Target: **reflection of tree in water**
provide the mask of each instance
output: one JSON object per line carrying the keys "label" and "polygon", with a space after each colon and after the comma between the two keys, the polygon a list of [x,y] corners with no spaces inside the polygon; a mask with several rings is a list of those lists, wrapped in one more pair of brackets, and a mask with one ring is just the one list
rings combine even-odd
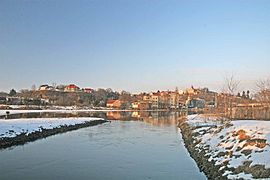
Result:
{"label": "reflection of tree in water", "polygon": [[139,118],[135,116],[134,116],[133,112],[127,111],[110,111],[106,113],[106,116],[108,120],[123,120],[127,121],[132,120],[138,120]]}

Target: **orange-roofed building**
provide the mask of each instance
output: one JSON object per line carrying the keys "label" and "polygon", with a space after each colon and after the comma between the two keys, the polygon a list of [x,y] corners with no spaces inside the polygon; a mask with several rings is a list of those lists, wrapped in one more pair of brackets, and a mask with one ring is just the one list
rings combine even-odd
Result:
{"label": "orange-roofed building", "polygon": [[64,90],[66,92],[77,92],[81,89],[79,87],[74,84],[69,84],[71,85],[66,86]]}
{"label": "orange-roofed building", "polygon": [[120,108],[121,106],[121,101],[119,100],[115,100],[109,99],[111,100],[107,100],[106,107],[111,108]]}

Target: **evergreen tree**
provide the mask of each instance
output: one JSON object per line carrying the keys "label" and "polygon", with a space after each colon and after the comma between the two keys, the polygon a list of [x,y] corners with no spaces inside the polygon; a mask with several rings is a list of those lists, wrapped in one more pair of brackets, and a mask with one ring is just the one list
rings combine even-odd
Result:
{"label": "evergreen tree", "polygon": [[18,93],[13,89],[11,89],[9,94],[10,96],[14,96]]}

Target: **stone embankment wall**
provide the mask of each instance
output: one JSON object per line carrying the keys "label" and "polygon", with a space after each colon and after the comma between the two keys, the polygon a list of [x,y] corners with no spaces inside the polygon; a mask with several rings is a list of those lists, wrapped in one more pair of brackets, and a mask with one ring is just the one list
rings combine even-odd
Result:
{"label": "stone embankment wall", "polygon": [[208,179],[214,179],[225,180],[229,178],[223,176],[224,171],[219,171],[220,165],[215,165],[215,161],[209,161],[207,160],[211,157],[208,155],[207,156],[206,150],[202,149],[200,151],[196,150],[196,145],[201,143],[194,138],[194,134],[191,127],[186,123],[184,119],[182,121],[181,119],[178,126],[181,130],[181,132],[184,143],[190,155],[196,162],[201,172],[202,171],[206,175]]}

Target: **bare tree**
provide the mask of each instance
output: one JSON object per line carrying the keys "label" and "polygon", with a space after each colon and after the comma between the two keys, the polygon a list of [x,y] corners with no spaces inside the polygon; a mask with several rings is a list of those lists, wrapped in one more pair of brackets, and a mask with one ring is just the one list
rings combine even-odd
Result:
{"label": "bare tree", "polygon": [[[240,82],[240,81],[236,79],[234,74],[230,74],[232,75],[225,77],[225,83],[223,89],[224,96],[224,100],[225,116],[230,116],[228,117],[232,118],[232,114],[233,102],[235,98],[234,97],[235,94],[238,89]],[[229,114],[228,112],[229,109]]]}
{"label": "bare tree", "polygon": [[255,96],[256,100],[257,100],[263,104],[268,104],[266,105],[270,106],[270,78],[267,79],[258,81],[256,85],[258,89],[258,91]]}
{"label": "bare tree", "polygon": [[230,74],[232,75],[225,77],[225,82],[224,89],[225,93],[228,93],[230,95],[235,95],[236,92],[239,86],[240,82],[240,81],[235,78],[234,74]]}
{"label": "bare tree", "polygon": [[57,86],[57,83],[53,82],[52,85],[52,86],[55,90]]}
{"label": "bare tree", "polygon": [[36,91],[36,85],[34,83],[31,87],[32,92],[33,91]]}

